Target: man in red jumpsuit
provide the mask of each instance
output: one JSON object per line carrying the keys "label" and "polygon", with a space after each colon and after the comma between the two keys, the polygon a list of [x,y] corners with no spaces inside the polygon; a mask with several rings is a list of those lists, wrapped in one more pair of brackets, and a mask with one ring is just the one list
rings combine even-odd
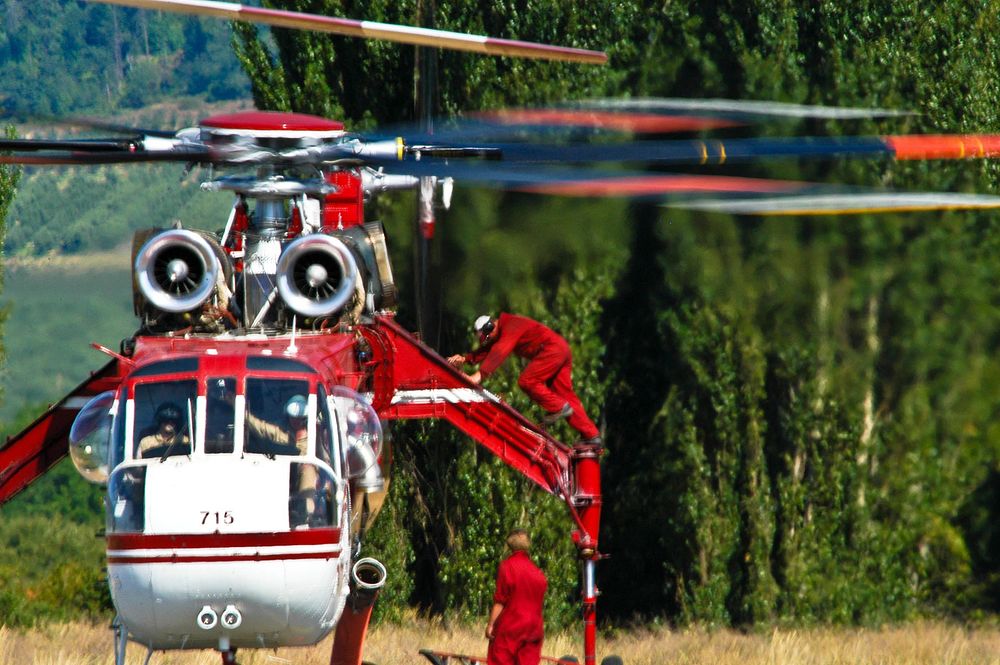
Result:
{"label": "man in red jumpsuit", "polygon": [[494,600],[485,633],[489,643],[486,665],[539,665],[544,632],[542,611],[547,584],[544,574],[531,560],[528,554],[530,543],[527,532],[522,529],[513,529],[507,539],[507,544],[513,553],[499,564]]}
{"label": "man in red jumpsuit", "polygon": [[550,425],[565,417],[568,424],[580,433],[584,444],[601,444],[599,430],[586,413],[572,386],[572,358],[570,348],[565,339],[543,324],[526,317],[502,313],[496,319],[486,316],[478,317],[474,326],[480,337],[480,344],[477,351],[449,356],[448,362],[458,368],[464,363],[479,365],[479,370],[468,376],[476,384],[494,372],[512,352],[528,361],[518,380],[518,386],[547,412],[543,420],[543,424]]}

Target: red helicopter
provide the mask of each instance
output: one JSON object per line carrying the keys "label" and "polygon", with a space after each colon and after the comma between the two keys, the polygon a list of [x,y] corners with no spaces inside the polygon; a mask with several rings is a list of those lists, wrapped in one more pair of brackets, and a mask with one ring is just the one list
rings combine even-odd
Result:
{"label": "red helicopter", "polygon": [[[106,485],[108,578],[115,609],[115,665],[123,665],[128,641],[156,650],[212,648],[231,664],[238,649],[313,644],[336,630],[331,663],[359,664],[373,602],[388,573],[379,561],[361,556],[363,534],[382,506],[390,470],[382,423],[398,419],[444,418],[566,505],[581,565],[585,661],[596,663],[596,569],[601,509],[600,444],[566,445],[458,371],[394,320],[397,290],[384,229],[364,215],[369,197],[392,190],[451,188],[451,177],[558,195],[666,197],[667,205],[744,214],[824,212],[884,209],[1000,207],[1000,197],[947,194],[902,194],[750,178],[542,167],[566,162],[722,163],[773,156],[890,155],[899,158],[994,156],[1000,152],[1000,137],[972,136],[653,141],[572,145],[514,140],[470,141],[462,127],[440,139],[371,138],[348,132],[340,122],[303,114],[252,111],[207,117],[195,128],[106,139],[0,141],[0,163],[47,165],[168,161],[212,167],[205,189],[232,193],[233,206],[222,234],[179,228],[139,230],[133,240],[133,298],[140,329],[116,350],[101,348],[111,359],[0,449],[0,504],[10,499],[68,453],[85,478]],[[599,102],[564,109],[503,112],[488,118],[500,135],[527,126],[588,127],[628,133],[704,130],[744,122],[749,115],[872,113],[847,110],[641,100],[627,103]],[[492,54],[603,62],[602,53],[195,0],[114,0],[115,4],[188,12]]]}

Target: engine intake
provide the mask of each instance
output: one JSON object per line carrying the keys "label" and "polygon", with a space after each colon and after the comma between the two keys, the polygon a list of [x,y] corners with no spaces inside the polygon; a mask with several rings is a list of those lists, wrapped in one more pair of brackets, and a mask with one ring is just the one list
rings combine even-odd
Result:
{"label": "engine intake", "polygon": [[185,229],[172,229],[154,235],[144,244],[135,257],[134,266],[137,287],[148,303],[154,307],[165,312],[178,313],[191,311],[202,305],[212,292],[216,285],[220,268],[219,259],[211,244],[200,234]]}
{"label": "engine intake", "polygon": [[356,260],[342,240],[320,233],[300,237],[289,244],[281,254],[277,267],[277,286],[278,292],[285,304],[299,314],[309,317],[327,316],[343,308],[354,294],[358,270]]}

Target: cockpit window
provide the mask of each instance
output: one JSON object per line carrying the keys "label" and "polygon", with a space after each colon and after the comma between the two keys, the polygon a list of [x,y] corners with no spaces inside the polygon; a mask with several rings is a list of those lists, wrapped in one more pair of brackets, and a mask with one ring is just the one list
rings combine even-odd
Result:
{"label": "cockpit window", "polygon": [[198,371],[198,361],[197,357],[187,357],[151,363],[136,370],[132,374],[133,377],[138,377],[177,373],[186,373]]}
{"label": "cockpit window", "polygon": [[314,369],[308,365],[299,361],[286,358],[266,356],[248,356],[246,360],[246,366],[248,370],[280,371],[285,372],[304,372],[312,374],[316,373]]}
{"label": "cockpit window", "polygon": [[118,395],[118,406],[113,421],[111,439],[111,463],[110,468],[113,470],[124,461],[126,455],[125,428],[126,416],[125,418],[126,388],[121,388]]}
{"label": "cockpit window", "polygon": [[317,420],[316,435],[317,439],[316,450],[316,455],[321,459],[328,464],[333,465],[333,456],[331,452],[332,438],[332,420],[330,416],[327,400],[326,392],[322,385],[319,385],[317,389],[318,400],[317,401]]}
{"label": "cockpit window", "polygon": [[164,458],[169,456],[190,454],[194,431],[197,386],[194,380],[139,384],[134,389],[136,447],[133,455],[137,458]]}
{"label": "cockpit window", "polygon": [[235,410],[236,378],[209,378],[208,383],[205,443],[205,452],[210,454],[215,453],[231,453],[234,449]]}
{"label": "cockpit window", "polygon": [[140,532],[144,531],[145,511],[145,486],[146,466],[133,466],[119,469],[112,473],[108,486],[107,519],[106,523],[108,531],[112,533],[131,532]]}
{"label": "cockpit window", "polygon": [[309,433],[308,404],[309,386],[307,381],[276,379],[248,378],[246,386],[245,442],[244,449],[246,453],[260,453],[270,455],[304,455],[308,449]]}

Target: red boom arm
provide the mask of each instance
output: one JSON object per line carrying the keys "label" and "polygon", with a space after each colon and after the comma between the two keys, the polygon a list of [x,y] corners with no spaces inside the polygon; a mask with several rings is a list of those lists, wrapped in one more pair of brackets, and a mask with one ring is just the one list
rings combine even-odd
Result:
{"label": "red boom arm", "polygon": [[417,339],[388,316],[378,317],[374,326],[362,329],[372,347],[374,370],[374,407],[384,419],[444,418],[546,491],[559,497],[565,502],[577,528],[572,537],[584,561],[583,608],[585,627],[585,663],[589,665],[595,663],[596,619],[596,588],[593,565],[600,556],[597,551],[601,504],[599,457],[602,450],[600,446],[567,446],[555,440],[528,419],[449,365],[445,359]]}

